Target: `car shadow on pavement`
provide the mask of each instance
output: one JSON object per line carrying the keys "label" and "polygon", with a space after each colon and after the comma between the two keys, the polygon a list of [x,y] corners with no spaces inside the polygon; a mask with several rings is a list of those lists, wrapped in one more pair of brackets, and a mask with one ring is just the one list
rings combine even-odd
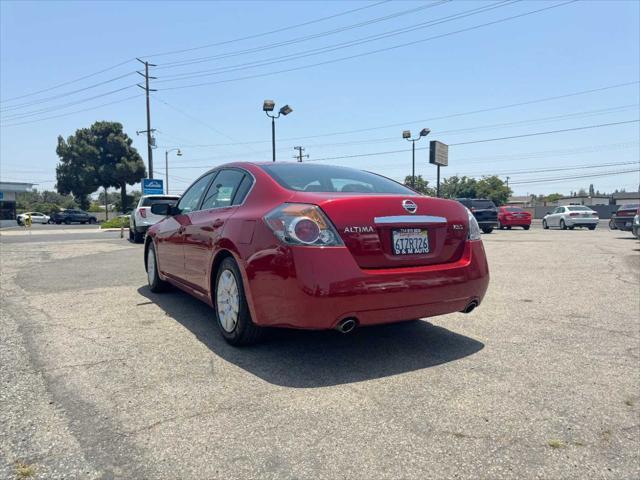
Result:
{"label": "car shadow on pavement", "polygon": [[198,300],[176,289],[160,294],[154,294],[145,286],[138,289],[140,294],[159,306],[170,316],[190,331],[215,354],[272,384],[296,388],[312,388],[357,382],[400,374],[439,365],[472,355],[483,348],[484,344],[476,340],[420,320],[363,328],[346,335],[333,331],[308,331],[289,329],[269,329],[264,339],[257,345],[239,348],[228,345],[218,331],[211,308]]}

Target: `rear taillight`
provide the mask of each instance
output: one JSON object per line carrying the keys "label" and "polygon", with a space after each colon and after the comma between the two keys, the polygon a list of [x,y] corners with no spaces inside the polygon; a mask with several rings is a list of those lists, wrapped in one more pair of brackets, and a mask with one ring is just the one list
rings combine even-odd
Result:
{"label": "rear taillight", "polygon": [[481,240],[481,231],[477,221],[471,211],[467,210],[468,212],[468,222],[469,226],[468,231],[468,240]]}
{"label": "rear taillight", "polygon": [[570,213],[570,215],[568,216],[573,217],[577,217],[581,214],[577,213]]}
{"label": "rear taillight", "polygon": [[144,208],[140,208],[140,211],[139,211],[142,218],[146,218],[146,209]]}
{"label": "rear taillight", "polygon": [[333,246],[344,245],[333,226],[319,207],[308,204],[285,203],[267,214],[264,219],[279,240],[287,244],[313,246]]}
{"label": "rear taillight", "polygon": [[598,217],[598,213],[594,212],[592,214],[593,217]]}

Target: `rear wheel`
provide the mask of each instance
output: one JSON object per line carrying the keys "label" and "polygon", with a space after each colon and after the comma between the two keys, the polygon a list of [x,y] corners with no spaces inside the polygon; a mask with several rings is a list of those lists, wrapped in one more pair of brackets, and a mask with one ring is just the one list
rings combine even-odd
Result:
{"label": "rear wheel", "polygon": [[89,218],[89,224],[94,224],[96,223],[96,219],[95,218],[91,218],[90,220]]}
{"label": "rear wheel", "polygon": [[153,242],[150,242],[147,252],[146,259],[146,265],[149,289],[153,292],[158,293],[167,290],[169,284],[166,282],[160,279],[158,272],[157,259]]}
{"label": "rear wheel", "polygon": [[493,231],[493,227],[483,227],[482,230],[485,234],[489,234]]}
{"label": "rear wheel", "polygon": [[612,230],[616,230],[617,228],[615,222],[615,221],[612,217],[609,222],[609,228]]}
{"label": "rear wheel", "polygon": [[559,225],[562,230],[566,230],[567,228],[565,223],[563,219],[561,219]]}
{"label": "rear wheel", "polygon": [[217,272],[213,297],[215,317],[221,332],[226,341],[230,344],[236,346],[247,345],[257,342],[264,330],[253,323],[248,307],[241,275],[238,267],[233,258],[228,257],[223,260]]}
{"label": "rear wheel", "polygon": [[587,227],[590,229],[588,230],[595,230],[596,228],[596,226],[594,225],[592,226]]}
{"label": "rear wheel", "polygon": [[525,230],[529,230],[530,228],[530,226],[528,225],[523,225],[523,229]]}
{"label": "rear wheel", "polygon": [[549,229],[548,225],[545,219],[544,221],[543,219],[542,223],[543,229]]}
{"label": "rear wheel", "polygon": [[133,242],[136,243],[142,243],[144,239],[144,235],[142,233],[138,233],[137,230],[135,223],[134,222],[133,229]]}

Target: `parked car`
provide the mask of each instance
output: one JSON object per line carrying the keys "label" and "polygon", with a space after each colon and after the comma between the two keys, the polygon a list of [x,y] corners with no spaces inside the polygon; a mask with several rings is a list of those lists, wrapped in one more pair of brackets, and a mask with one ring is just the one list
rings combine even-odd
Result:
{"label": "parked car", "polygon": [[141,197],[136,207],[130,215],[129,222],[129,240],[138,243],[142,243],[146,232],[148,228],[155,224],[165,217],[156,215],[151,212],[151,207],[155,204],[160,204],[175,205],[180,197],[176,195],[146,195]]}
{"label": "parked car", "polygon": [[530,213],[518,207],[507,206],[503,206],[498,208],[498,228],[502,230],[505,228],[510,229],[515,226],[520,227],[526,230],[530,229],[532,217]]}
{"label": "parked car", "polygon": [[28,217],[31,216],[31,223],[37,223],[44,224],[51,223],[51,219],[50,216],[37,212],[27,212],[17,215],[16,220],[19,225],[25,225]]}
{"label": "parked car", "polygon": [[612,217],[612,222],[614,223],[615,229],[625,231],[632,231],[633,218],[637,211],[640,207],[640,205],[636,204],[625,204],[620,206],[616,212]]}
{"label": "parked car", "polygon": [[485,199],[458,198],[457,201],[461,203],[471,211],[476,219],[482,231],[487,234],[492,232],[494,228],[498,228],[498,210],[493,201]]}
{"label": "parked car", "polygon": [[51,217],[51,221],[54,223],[59,224],[63,223],[67,224],[76,223],[84,224],[88,223],[93,224],[97,223],[97,218],[94,216],[84,211],[77,209],[67,209],[62,211],[54,213]]}
{"label": "parked car", "polygon": [[210,305],[221,333],[228,343],[239,345],[255,342],[265,327],[290,327],[304,329],[335,329],[345,334],[360,326],[396,322],[457,312],[469,313],[482,302],[489,282],[489,272],[478,224],[472,214],[458,202],[423,196],[390,179],[371,173],[348,168],[302,163],[232,163],[210,170],[190,186],[176,205],[156,204],[151,207],[152,213],[167,217],[148,230],[145,242],[144,257],[150,291],[158,292],[173,284]]}
{"label": "parked car", "polygon": [[640,209],[639,207],[633,220],[632,231],[633,235],[637,238],[640,238]]}
{"label": "parked car", "polygon": [[577,206],[571,205],[569,206],[562,206],[558,207],[551,212],[547,212],[542,221],[543,228],[547,229],[551,227],[558,227],[563,230],[569,229],[572,230],[576,227],[585,227],[591,230],[595,229],[599,221],[598,213],[585,206]]}

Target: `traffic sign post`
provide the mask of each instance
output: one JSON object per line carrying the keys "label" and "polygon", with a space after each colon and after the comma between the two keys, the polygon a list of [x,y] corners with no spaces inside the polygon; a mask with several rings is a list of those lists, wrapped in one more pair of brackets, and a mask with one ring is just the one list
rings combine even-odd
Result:
{"label": "traffic sign post", "polygon": [[142,184],[142,191],[143,195],[161,194],[160,195],[164,194],[164,189],[163,180],[159,179],[146,178],[148,179],[143,179]]}
{"label": "traffic sign post", "polygon": [[429,163],[437,165],[437,197],[440,197],[440,166],[448,166],[448,145],[438,141],[434,140],[430,142]]}

